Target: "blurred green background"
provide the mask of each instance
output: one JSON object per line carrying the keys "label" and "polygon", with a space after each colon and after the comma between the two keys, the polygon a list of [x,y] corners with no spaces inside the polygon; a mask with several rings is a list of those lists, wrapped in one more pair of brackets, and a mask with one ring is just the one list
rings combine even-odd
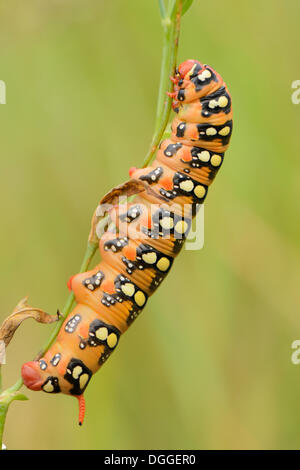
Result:
{"label": "blurred green background", "polygon": [[[13,403],[9,412],[4,440],[9,449],[157,449],[196,448],[205,449],[300,448],[300,367],[291,363],[291,342],[300,338],[299,296],[300,254],[299,229],[299,139],[300,107],[291,103],[291,82],[300,78],[299,55],[299,2],[272,0],[245,2],[234,0],[210,2],[195,0],[193,8],[183,17],[179,59],[196,58],[214,67],[225,78],[234,99],[234,134],[223,167],[209,194],[205,211],[205,247],[200,251],[183,251],[171,273],[138,320],[122,339],[120,346],[87,389],[87,418],[83,429],[77,426],[77,402],[65,396],[54,396],[26,391],[31,401]],[[1,320],[9,314],[19,299],[28,294],[31,303],[53,313],[64,305],[67,295],[66,281],[80,266],[93,210],[103,194],[127,178],[129,167],[141,165],[152,135],[160,70],[162,34],[157,1],[153,0],[51,0],[12,0],[0,2],[1,79],[7,84],[7,104],[0,106],[1,145]],[[3,374],[4,386],[9,386],[18,378],[22,362],[33,357],[49,335],[51,326],[42,326],[30,320],[18,330],[9,348]]]}

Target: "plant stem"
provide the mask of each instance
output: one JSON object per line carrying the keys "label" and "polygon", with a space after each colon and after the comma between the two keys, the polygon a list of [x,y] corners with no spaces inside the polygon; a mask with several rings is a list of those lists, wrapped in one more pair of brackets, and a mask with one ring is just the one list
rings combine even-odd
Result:
{"label": "plant stem", "polygon": [[157,149],[169,119],[172,100],[166,95],[167,91],[172,92],[173,88],[173,84],[170,80],[170,76],[174,75],[175,70],[178,46],[180,29],[180,23],[182,4],[182,0],[176,0],[170,3],[168,11],[168,16],[162,17],[162,22],[164,34],[163,41],[163,52],[162,57],[160,81],[154,132],[148,152],[144,160],[143,167],[148,166],[152,159]]}

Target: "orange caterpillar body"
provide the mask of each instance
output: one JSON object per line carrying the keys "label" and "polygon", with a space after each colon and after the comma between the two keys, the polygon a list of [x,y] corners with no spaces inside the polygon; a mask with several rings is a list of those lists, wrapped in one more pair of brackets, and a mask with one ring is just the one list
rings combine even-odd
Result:
{"label": "orange caterpillar body", "polygon": [[156,158],[151,167],[130,170],[131,178],[142,180],[152,191],[145,191],[136,196],[133,203],[116,207],[109,212],[114,225],[114,230],[108,229],[101,238],[99,244],[102,260],[93,270],[73,276],[69,282],[69,287],[73,290],[77,304],[64,322],[55,343],[39,361],[32,361],[22,365],[22,376],[25,385],[32,390],[42,390],[48,393],[65,393],[79,398],[80,412],[79,422],[82,423],[84,412],[83,393],[94,373],[98,370],[118,344],[120,337],[144,307],[147,301],[168,273],[175,257],[182,247],[198,204],[203,203],[209,187],[222,163],[232,133],[232,118],[231,99],[224,81],[212,68],[195,60],[189,60],[178,66],[174,78],[174,92],[170,95],[173,99],[172,105],[176,115],[172,123],[172,136],[161,143]]}

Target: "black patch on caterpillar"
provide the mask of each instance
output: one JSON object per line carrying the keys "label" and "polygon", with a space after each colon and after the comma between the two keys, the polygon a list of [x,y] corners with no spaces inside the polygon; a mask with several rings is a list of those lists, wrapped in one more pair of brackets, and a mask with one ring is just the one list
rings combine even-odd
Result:
{"label": "black patch on caterpillar", "polygon": [[[225,87],[224,86],[219,89],[213,93],[200,98],[200,102],[202,106],[202,113],[201,113],[203,117],[209,117],[214,114],[219,114],[217,113],[223,112],[226,114],[230,113],[231,107],[231,100],[230,96],[227,92]],[[222,96],[226,97],[228,101],[226,106],[224,107],[216,106],[212,108],[209,106],[210,102],[214,100],[218,100]]]}
{"label": "black patch on caterpillar", "polygon": [[78,334],[79,340],[79,347],[81,350],[85,349],[87,345],[87,341],[80,336]]}
{"label": "black patch on caterpillar", "polygon": [[[92,371],[79,359],[73,357],[68,364],[66,372],[64,379],[68,381],[74,387],[70,391],[71,394],[76,395],[81,395],[84,391],[88,384],[92,375]],[[83,386],[80,385],[80,378],[86,374],[89,377],[84,377],[84,382],[85,382]],[[81,367],[81,371],[77,369],[74,371],[77,366]],[[74,378],[73,373],[76,373]]]}
{"label": "black patch on caterpillar", "polygon": [[56,353],[50,361],[51,364],[56,367],[60,361],[61,359],[61,355],[62,354],[58,353],[57,354]]}
{"label": "black patch on caterpillar", "polygon": [[[48,376],[46,380],[41,387],[44,392],[49,393],[58,393],[61,391],[60,388],[58,378],[54,376]],[[50,390],[45,390],[46,385],[48,388],[50,385]],[[52,385],[52,389],[51,387]]]}
{"label": "black patch on caterpillar", "polygon": [[100,359],[99,357],[98,364],[101,365],[105,363],[103,362],[107,362],[106,361],[110,356],[111,352],[108,350],[104,350],[101,354]]}
{"label": "black patch on caterpillar", "polygon": [[181,78],[178,82],[178,86],[181,87],[183,83],[184,80],[182,79]]}
{"label": "black patch on caterpillar", "polygon": [[[181,196],[191,197],[193,203],[202,203],[207,195],[207,189],[208,189],[207,185],[201,184],[189,176],[179,172],[176,172],[173,177],[173,190],[168,191],[163,188],[160,189],[160,193],[165,197],[171,200]],[[203,197],[197,197],[197,187],[205,188],[205,192]],[[190,189],[184,189],[184,183]]]}
{"label": "black patch on caterpillar", "polygon": [[[137,252],[136,260],[133,261],[129,260],[125,257],[121,258],[126,267],[127,272],[131,275],[136,270],[152,269],[155,271],[155,275],[152,280],[150,288],[151,292],[158,287],[160,283],[169,271],[171,268],[173,262],[173,258],[164,254],[158,250],[147,244],[140,244],[137,248],[136,252]],[[159,267],[162,262],[162,258],[166,258],[168,260],[169,264],[168,268],[164,270]],[[150,263],[149,255],[152,254],[152,258],[156,261]]]}
{"label": "black patch on caterpillar", "polygon": [[[222,145],[227,145],[229,142],[232,132],[232,120],[231,120],[224,123],[226,124],[221,125],[201,124],[197,124],[197,128],[199,135],[199,140],[212,141],[216,139],[220,139],[222,141]],[[224,127],[229,127],[230,129],[229,133],[225,136],[220,135],[219,133]],[[213,128],[217,131],[214,135],[207,135],[207,129],[210,129],[208,128]]]}
{"label": "black patch on caterpillar", "polygon": [[177,94],[177,97],[178,101],[184,101],[185,97],[185,89],[180,89]]}
{"label": "black patch on caterpillar", "polygon": [[202,72],[197,74],[198,75],[192,78],[191,77],[191,81],[194,83],[195,89],[195,91],[198,92],[204,87],[206,86],[212,81],[218,82],[217,76],[216,75],[212,69],[208,67],[206,67],[206,71],[207,69],[211,74],[211,76],[206,78],[204,79],[206,80],[201,80],[199,77],[203,71]]}
{"label": "black patch on caterpillar", "polygon": [[152,184],[157,182],[159,180],[163,173],[163,168],[161,167],[157,167],[146,175],[142,175],[139,179],[140,179],[147,182],[148,184]]}
{"label": "black patch on caterpillar", "polygon": [[98,271],[97,273],[92,276],[89,277],[83,281],[82,282],[82,283],[88,290],[93,291],[98,288],[99,288],[104,278],[105,277],[103,272],[102,271]]}
{"label": "black patch on caterpillar", "polygon": [[45,360],[39,360],[39,365],[41,370],[46,370],[48,366]]}
{"label": "black patch on caterpillar", "polygon": [[173,111],[176,113],[180,112],[179,111],[179,107],[175,107],[174,109],[173,107]]}
{"label": "black patch on caterpillar", "polygon": [[180,138],[184,137],[184,135],[186,128],[186,124],[185,122],[181,122],[177,127],[176,132],[176,136]]}
{"label": "black patch on caterpillar", "polygon": [[[213,152],[204,148],[200,147],[193,147],[190,152],[192,157],[192,160],[188,162],[181,159],[181,162],[188,165],[193,168],[210,167],[211,169],[210,176],[214,177],[218,170],[221,166],[223,162],[224,154],[225,153],[221,153]],[[221,158],[221,162],[219,166],[217,167],[212,165],[211,163],[211,159],[212,155],[219,155]],[[201,152],[205,152],[209,154],[209,158],[206,158],[207,161],[203,161],[201,158]]]}
{"label": "black patch on caterpillar", "polygon": [[135,205],[135,206],[130,207],[128,211],[124,214],[119,215],[119,219],[123,222],[131,223],[134,219],[135,220],[141,215],[142,211],[140,206],[139,205]]}
{"label": "black patch on caterpillar", "polygon": [[175,154],[176,154],[179,149],[182,148],[182,144],[180,143],[176,143],[174,144],[169,144],[165,150],[164,151],[164,155],[167,157],[171,157]]}
{"label": "black patch on caterpillar", "polygon": [[69,319],[64,328],[64,330],[68,333],[73,333],[76,329],[78,325],[81,321],[81,315],[77,314],[76,314]]}
{"label": "black patch on caterpillar", "polygon": [[[102,321],[98,319],[94,319],[96,320],[92,321],[89,327],[89,333],[88,342],[89,346],[96,347],[94,346],[104,345],[106,349],[110,351],[114,350],[118,343],[121,332],[117,328]],[[109,336],[113,334],[113,337]],[[100,328],[102,330],[99,332]]]}
{"label": "black patch on caterpillar", "polygon": [[117,238],[113,240],[110,240],[104,243],[104,250],[106,251],[110,250],[114,252],[116,252],[121,251],[127,244],[128,246],[128,239],[127,237],[123,237],[121,238]]}
{"label": "black patch on caterpillar", "polygon": [[[116,291],[119,295],[121,297],[125,300],[130,300],[138,309],[142,309],[146,304],[148,298],[147,294],[143,291],[134,283],[126,277],[122,275],[118,275],[115,279],[114,284],[115,282],[115,287]],[[140,295],[144,299],[142,303],[137,301],[137,299]],[[130,284],[130,288],[128,292],[128,284]]]}

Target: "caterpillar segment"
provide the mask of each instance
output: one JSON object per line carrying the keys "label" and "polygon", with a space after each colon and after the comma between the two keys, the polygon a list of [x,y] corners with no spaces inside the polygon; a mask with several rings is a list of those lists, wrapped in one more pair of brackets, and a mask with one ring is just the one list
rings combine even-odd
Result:
{"label": "caterpillar segment", "polygon": [[133,202],[114,206],[110,213],[112,224],[100,238],[99,246],[102,262],[89,271],[71,276],[67,286],[74,292],[76,303],[75,307],[65,320],[54,344],[40,360],[25,363],[22,367],[22,376],[25,385],[32,390],[41,390],[50,394],[62,392],[77,397],[79,404],[79,425],[83,422],[85,409],[84,392],[92,376],[110,356],[117,346],[122,335],[144,308],[149,298],[159,286],[170,270],[185,241],[198,205],[205,201],[210,186],[223,162],[232,132],[232,111],[230,94],[221,76],[210,67],[195,60],[188,60],[179,65],[172,80],[174,84],[174,92],[170,94],[176,115],[172,123],[171,137],[161,142],[156,157],[151,166],[143,169],[130,168],[130,178],[141,180],[150,191],[145,190],[136,196]]}

